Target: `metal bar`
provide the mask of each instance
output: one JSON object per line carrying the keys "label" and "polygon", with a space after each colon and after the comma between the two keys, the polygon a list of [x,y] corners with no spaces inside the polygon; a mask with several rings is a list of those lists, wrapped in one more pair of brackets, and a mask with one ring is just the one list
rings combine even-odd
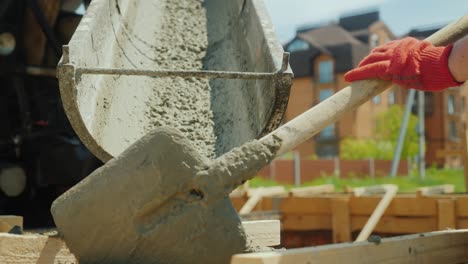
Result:
{"label": "metal bar", "polygon": [[414,89],[410,89],[407,99],[405,109],[404,115],[398,138],[397,146],[396,147],[392,164],[391,171],[390,175],[392,178],[396,176],[403,146],[408,124],[409,117],[412,105],[413,105],[415,94],[416,91]]}
{"label": "metal bar", "polygon": [[425,177],[425,105],[425,93],[419,90],[418,95],[418,111],[419,123],[418,127],[419,141],[418,167],[419,171],[419,175],[420,179],[424,179]]}
{"label": "metal bar", "polygon": [[235,79],[256,80],[260,79],[265,80],[269,80],[278,78],[280,72],[272,73],[264,73],[242,72],[213,71],[203,71],[181,70],[153,70],[131,69],[103,68],[76,68],[76,73],[81,75],[88,74],[115,75],[138,76],[161,77],[183,77],[208,78],[231,79]]}
{"label": "metal bar", "polygon": [[294,154],[294,160],[293,158],[294,164],[294,184],[296,187],[301,185],[301,174],[300,165],[301,161],[299,152],[295,151]]}
{"label": "metal bar", "polygon": [[375,162],[374,158],[370,158],[369,161],[369,168],[370,176],[373,180],[375,177]]}
{"label": "metal bar", "polygon": [[340,178],[340,160],[339,156],[338,156],[334,158],[334,174],[336,178]]}
{"label": "metal bar", "polygon": [[222,79],[266,80],[277,79],[282,74],[288,70],[289,64],[289,53],[284,52],[283,55],[281,69],[275,72],[270,73],[260,72],[261,73],[252,72],[219,71],[203,70],[170,70],[166,69],[158,70],[132,69],[107,68],[91,67],[77,67],[75,72],[79,75],[88,74],[116,75],[139,76],[162,77],[192,77],[199,78]]}

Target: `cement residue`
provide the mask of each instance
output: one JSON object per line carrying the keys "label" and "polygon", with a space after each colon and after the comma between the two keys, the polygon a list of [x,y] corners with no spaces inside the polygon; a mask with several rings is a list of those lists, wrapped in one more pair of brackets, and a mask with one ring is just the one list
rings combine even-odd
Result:
{"label": "cement residue", "polygon": [[[151,120],[145,127],[146,131],[162,126],[170,126],[178,129],[193,143],[203,156],[214,158],[216,137],[214,133],[213,115],[210,103],[210,94],[211,90],[208,79],[188,78],[160,78],[153,90],[153,95],[146,101],[149,108],[145,115]],[[161,29],[158,35],[159,40],[155,47],[157,51],[155,60],[159,68],[164,69],[191,70],[201,70],[203,66],[203,58],[205,57],[208,44],[206,11],[203,7],[201,0],[163,0],[160,5],[164,8]]]}
{"label": "cement residue", "polygon": [[281,144],[281,140],[273,137],[267,140],[254,140],[232,150],[213,161],[203,170],[197,173],[197,177],[195,177],[195,184],[205,193],[208,200],[212,199],[215,200],[220,197],[225,197],[236,188],[244,182],[253,178],[259,170],[268,164],[274,159]]}

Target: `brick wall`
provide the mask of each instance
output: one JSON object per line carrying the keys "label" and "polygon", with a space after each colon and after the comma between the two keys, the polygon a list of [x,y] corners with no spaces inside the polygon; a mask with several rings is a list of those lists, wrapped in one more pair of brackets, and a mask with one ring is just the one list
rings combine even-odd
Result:
{"label": "brick wall", "polygon": [[[343,178],[356,177],[368,177],[373,174],[376,177],[382,177],[390,174],[391,166],[391,161],[383,160],[374,160],[372,166],[372,161],[368,160],[300,160],[300,173],[301,183],[311,181],[326,176],[331,176],[335,174],[335,171],[339,173],[339,177]],[[263,178],[274,180],[281,183],[288,184],[294,184],[294,160],[285,160],[277,159],[268,166],[261,170],[258,175]],[[398,175],[408,175],[410,166],[407,161],[401,161],[399,166]]]}

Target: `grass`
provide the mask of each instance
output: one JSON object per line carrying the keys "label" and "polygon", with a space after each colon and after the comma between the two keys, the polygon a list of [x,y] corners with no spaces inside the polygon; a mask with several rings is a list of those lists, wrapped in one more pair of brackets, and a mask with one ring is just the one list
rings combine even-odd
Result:
{"label": "grass", "polygon": [[[354,187],[358,187],[382,184],[395,184],[399,186],[399,192],[414,192],[418,187],[432,186],[444,184],[453,184],[455,187],[455,192],[466,192],[465,187],[464,173],[463,169],[440,169],[431,168],[426,170],[426,176],[423,180],[416,176],[400,176],[393,178],[379,178],[373,179],[369,177],[365,178],[338,178],[331,176],[323,177],[310,182],[306,182],[301,186],[309,186],[325,184],[333,184],[337,191],[343,191],[344,186]],[[250,181],[249,185],[252,187],[284,185],[287,189],[293,187],[293,185],[287,185],[278,183],[274,181],[257,177]]]}

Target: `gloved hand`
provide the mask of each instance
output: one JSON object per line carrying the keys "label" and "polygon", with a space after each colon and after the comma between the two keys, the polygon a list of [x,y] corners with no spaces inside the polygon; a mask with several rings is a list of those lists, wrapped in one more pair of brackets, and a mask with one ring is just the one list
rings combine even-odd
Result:
{"label": "gloved hand", "polygon": [[358,67],[345,74],[345,80],[349,82],[359,80],[377,78],[393,82],[407,88],[412,88],[424,91],[435,91],[463,84],[454,79],[448,67],[448,58],[452,49],[453,45],[449,45],[445,47],[435,47],[429,42],[407,37],[401,40],[392,41],[382,46],[373,49],[369,55],[361,61]]}

